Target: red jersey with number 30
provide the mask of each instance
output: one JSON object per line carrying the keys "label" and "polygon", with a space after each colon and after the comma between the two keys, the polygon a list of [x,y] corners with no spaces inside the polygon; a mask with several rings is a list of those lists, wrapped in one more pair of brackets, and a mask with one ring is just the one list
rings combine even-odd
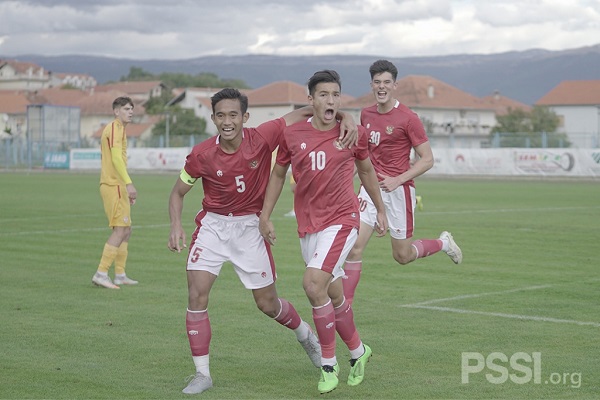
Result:
{"label": "red jersey with number 30", "polygon": [[255,128],[243,128],[243,138],[240,146],[236,152],[232,154],[224,153],[219,144],[219,136],[204,141],[194,147],[186,159],[185,170],[192,178],[201,178],[204,194],[202,205],[203,210],[223,215],[245,215],[259,213],[262,209],[266,187],[270,176],[272,153],[279,144],[284,129],[286,125],[284,118],[266,122]]}
{"label": "red jersey with number 30", "polygon": [[[406,106],[397,102],[390,112],[382,114],[377,111],[377,104],[363,109],[361,113],[361,123],[366,129],[369,136],[369,151],[371,160],[376,172],[389,176],[397,176],[407,171],[410,167],[410,155],[412,148],[429,141],[419,116]],[[414,187],[414,181],[410,180],[405,183]]]}
{"label": "red jersey with number 30", "polygon": [[297,184],[294,199],[294,207],[297,219],[299,236],[303,237],[307,234],[321,231],[330,226],[340,224],[358,227],[360,223],[358,205],[353,182],[355,159],[362,160],[368,158],[368,144],[366,132],[362,126],[358,127],[359,144],[350,149],[342,147],[338,140],[340,133],[339,123],[331,130],[321,131],[314,128],[309,120],[287,127],[277,155],[277,163],[284,166],[291,163],[293,176]]}

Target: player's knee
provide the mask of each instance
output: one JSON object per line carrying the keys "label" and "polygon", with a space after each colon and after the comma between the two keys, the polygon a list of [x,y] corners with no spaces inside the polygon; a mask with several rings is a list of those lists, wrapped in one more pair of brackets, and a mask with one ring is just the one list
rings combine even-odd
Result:
{"label": "player's knee", "polygon": [[279,310],[279,302],[267,301],[269,300],[263,299],[257,299],[256,302],[257,308],[262,312],[268,316],[272,318],[276,317]]}
{"label": "player's knee", "polygon": [[393,257],[395,261],[402,265],[405,265],[410,263],[414,258],[412,252],[402,251],[393,251]]}
{"label": "player's knee", "polygon": [[303,286],[304,286],[304,290],[307,297],[312,304],[315,304],[315,302],[318,302],[320,297],[323,297],[323,293],[321,293],[321,290],[319,286],[313,282],[305,282]]}
{"label": "player's knee", "polygon": [[356,246],[352,248],[347,257],[347,260],[355,261],[357,260],[361,260],[363,251],[364,248],[358,247],[356,247]]}

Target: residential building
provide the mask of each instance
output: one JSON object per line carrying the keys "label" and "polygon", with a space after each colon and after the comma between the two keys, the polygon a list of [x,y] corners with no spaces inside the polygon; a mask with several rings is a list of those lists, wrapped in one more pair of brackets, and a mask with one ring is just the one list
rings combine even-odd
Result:
{"label": "residential building", "polygon": [[23,138],[26,131],[27,107],[29,101],[25,93],[9,91],[0,91],[0,139],[8,139]]}
{"label": "residential building", "polygon": [[308,105],[307,90],[305,86],[289,81],[277,81],[253,90],[247,90],[243,92],[248,96],[249,104],[248,110],[250,117],[245,126],[250,126],[255,127],[267,121],[281,117],[289,112],[302,107]]}
{"label": "residential building", "polygon": [[561,82],[535,103],[537,106],[546,106],[554,112],[560,117],[561,121],[559,132],[565,133],[574,147],[590,147],[595,148],[600,145],[600,80],[573,80]]}
{"label": "residential building", "polygon": [[[148,118],[147,122],[133,122],[127,125],[126,130],[128,141],[128,147],[136,147],[144,141],[152,137],[152,130],[155,124],[159,122],[160,118],[159,116],[152,116]],[[95,141],[99,142],[100,139],[106,124],[111,122],[114,118],[114,116],[110,120],[102,125],[93,133],[92,137]]]}
{"label": "residential building", "polygon": [[76,89],[83,90],[89,90],[97,86],[97,82],[95,78],[91,76],[86,74],[64,73],[52,73],[51,78],[50,87],[58,87],[69,86]]}
{"label": "residential building", "polygon": [[47,71],[42,67],[33,63],[25,62],[21,62],[14,60],[0,60],[0,90],[21,90],[32,91],[49,87],[51,78],[51,73]]}
{"label": "residential building", "polygon": [[217,88],[187,87],[189,88],[177,88],[172,90],[173,97],[167,104],[167,108],[176,105],[184,109],[188,109],[193,110],[196,117],[204,119],[207,122],[206,127],[206,133],[213,136],[217,134],[217,130],[211,120],[212,109],[210,97],[221,89]]}

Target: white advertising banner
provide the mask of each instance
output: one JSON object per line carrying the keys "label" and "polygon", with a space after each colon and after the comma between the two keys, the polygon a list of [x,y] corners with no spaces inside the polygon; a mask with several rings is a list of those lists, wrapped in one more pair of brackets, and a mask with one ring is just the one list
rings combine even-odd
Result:
{"label": "white advertising banner", "polygon": [[82,170],[95,169],[99,170],[101,165],[101,154],[100,149],[70,149],[70,162],[69,169],[76,170]]}
{"label": "white advertising banner", "polygon": [[184,166],[185,160],[190,151],[190,148],[134,148],[128,150],[128,168],[140,170],[178,171]]}
{"label": "white advertising banner", "polygon": [[[503,148],[499,149],[448,149],[434,148],[433,152],[435,162],[434,167],[427,173],[433,175],[482,176],[517,176],[600,177],[600,149],[566,149],[562,148],[552,149]],[[128,169],[135,170],[162,171],[178,171],[183,167],[185,160],[192,148],[133,148],[128,150]],[[99,149],[72,149],[70,155],[70,169],[100,169],[100,162],[101,158]]]}
{"label": "white advertising banner", "polygon": [[[184,165],[186,156],[190,153],[190,148],[133,148],[128,150],[128,157],[127,168],[133,170],[143,170],[176,171],[180,170]],[[81,169],[95,169],[99,170],[101,167],[101,156],[100,149],[72,149],[70,153],[70,164],[69,168],[74,170]]]}
{"label": "white advertising banner", "polygon": [[467,175],[516,176],[600,177],[600,149],[540,149],[514,148],[492,149],[469,149],[433,149],[435,165],[428,173],[439,175]]}

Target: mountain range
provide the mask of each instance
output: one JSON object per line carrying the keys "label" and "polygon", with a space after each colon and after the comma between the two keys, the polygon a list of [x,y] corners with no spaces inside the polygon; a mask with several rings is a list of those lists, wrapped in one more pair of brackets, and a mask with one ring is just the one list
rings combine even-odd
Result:
{"label": "mountain range", "polygon": [[[71,73],[84,73],[94,77],[100,84],[112,81],[117,81],[128,75],[131,67],[138,67],[154,74],[165,72],[190,74],[213,73],[222,79],[240,79],[253,88],[283,80],[292,81],[303,85],[315,71],[323,69],[334,69],[340,73],[342,80],[342,92],[357,97],[370,92],[368,66],[377,59],[386,57],[355,55],[303,56],[248,55],[228,56],[209,56],[177,60],[150,59],[144,60],[77,55],[52,56],[32,55],[23,55],[15,58],[21,61],[33,62],[52,72]],[[406,75],[428,75],[478,97],[483,97],[498,91],[501,95],[531,105],[562,81],[569,80],[600,80],[600,44],[592,46],[556,51],[535,49],[484,55],[461,54],[444,56],[389,58],[398,68],[400,78]]]}

